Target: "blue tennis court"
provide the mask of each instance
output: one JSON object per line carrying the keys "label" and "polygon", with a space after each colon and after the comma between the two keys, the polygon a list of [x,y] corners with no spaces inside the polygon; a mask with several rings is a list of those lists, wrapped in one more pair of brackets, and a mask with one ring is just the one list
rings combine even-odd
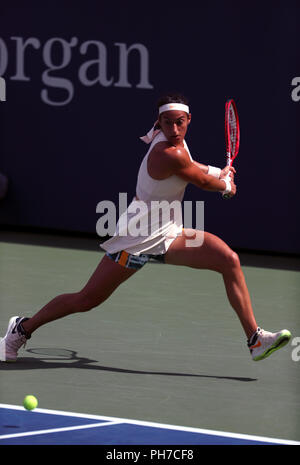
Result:
{"label": "blue tennis court", "polygon": [[94,415],[82,414],[51,410],[39,409],[32,411],[26,411],[23,407],[10,405],[0,404],[1,423],[0,428],[0,444],[9,445],[144,445],[268,445],[274,444],[289,445],[300,445],[300,442],[210,430],[169,425]]}

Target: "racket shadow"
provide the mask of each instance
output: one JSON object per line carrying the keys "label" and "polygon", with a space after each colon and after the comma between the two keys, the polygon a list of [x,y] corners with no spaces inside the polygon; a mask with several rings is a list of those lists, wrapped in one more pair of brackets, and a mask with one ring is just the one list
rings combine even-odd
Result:
{"label": "racket shadow", "polygon": [[242,382],[250,382],[257,381],[257,378],[227,376],[221,375],[217,375],[190,373],[184,373],[161,371],[157,371],[135,370],[131,369],[105,366],[97,365],[98,361],[91,359],[77,356],[77,352],[72,350],[64,349],[38,348],[26,349],[29,354],[36,354],[40,356],[36,357],[20,357],[18,362],[12,363],[0,363],[0,370],[13,371],[20,371],[38,369],[72,368],[85,369],[95,371],[103,371],[128,374],[141,375],[167,376],[172,377],[182,377],[205,378],[223,380],[228,380]]}

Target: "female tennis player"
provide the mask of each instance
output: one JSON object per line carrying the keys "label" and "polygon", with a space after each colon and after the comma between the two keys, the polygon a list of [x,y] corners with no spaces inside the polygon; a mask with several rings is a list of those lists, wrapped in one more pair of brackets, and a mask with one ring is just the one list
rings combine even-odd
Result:
{"label": "female tennis player", "polygon": [[[101,245],[106,253],[85,286],[80,291],[57,296],[30,318],[15,316],[10,319],[7,332],[0,344],[0,358],[5,361],[17,361],[18,351],[38,328],[47,323],[77,312],[86,312],[103,303],[120,284],[124,282],[141,268],[152,258],[156,258],[165,263],[215,271],[222,274],[229,302],[239,318],[246,337],[253,360],[262,360],[289,342],[291,335],[287,329],[272,334],[259,328],[255,319],[249,294],[238,256],[222,239],[208,232],[183,229],[181,215],[170,215],[169,220],[152,221],[156,201],[166,201],[170,206],[173,201],[182,201],[187,184],[191,183],[204,190],[234,196],[237,190],[234,181],[235,168],[228,166],[222,169],[201,164],[193,160],[185,140],[185,136],[191,121],[191,115],[186,97],[178,95],[167,95],[158,102],[158,118],[154,126],[142,140],[150,145],[139,169],[136,190],[136,195],[125,214],[127,222],[119,220],[114,236]],[[131,234],[128,226],[133,218],[146,225],[140,234]],[[142,221],[149,218],[152,223],[149,231],[149,223]],[[128,232],[124,235],[125,222]],[[138,206],[143,206],[137,215]]]}

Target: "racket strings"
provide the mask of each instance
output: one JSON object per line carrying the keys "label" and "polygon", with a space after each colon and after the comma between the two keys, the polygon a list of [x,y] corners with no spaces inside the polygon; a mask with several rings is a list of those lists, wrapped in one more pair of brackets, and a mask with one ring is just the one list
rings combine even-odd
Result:
{"label": "racket strings", "polygon": [[234,154],[235,152],[237,140],[237,122],[234,110],[231,105],[229,109],[229,131],[230,137],[231,153]]}

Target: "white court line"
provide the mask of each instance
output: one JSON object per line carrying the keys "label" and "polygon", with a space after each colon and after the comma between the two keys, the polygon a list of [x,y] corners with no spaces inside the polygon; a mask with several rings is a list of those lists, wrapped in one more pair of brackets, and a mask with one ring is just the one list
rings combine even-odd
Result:
{"label": "white court line", "polygon": [[[59,415],[90,419],[100,420],[110,422],[115,422],[118,424],[122,423],[131,424],[139,426],[151,427],[178,431],[182,431],[194,433],[198,433],[207,435],[218,436],[251,441],[265,442],[269,443],[287,445],[300,445],[300,441],[287,440],[260,436],[219,431],[214,430],[202,429],[193,427],[179,426],[136,420],[113,417],[104,416],[69,412],[37,408],[33,411],[36,412],[46,414]],[[24,407],[0,403],[0,408],[5,408],[19,410],[24,410]]]}
{"label": "white court line", "polygon": [[85,429],[92,428],[108,426],[113,425],[120,424],[120,422],[112,421],[113,422],[99,423],[84,425],[82,425],[70,427],[66,427],[49,429],[33,431],[20,433],[10,434],[4,435],[0,435],[0,440],[14,438],[31,436],[38,435],[48,434],[53,433],[71,431]]}

